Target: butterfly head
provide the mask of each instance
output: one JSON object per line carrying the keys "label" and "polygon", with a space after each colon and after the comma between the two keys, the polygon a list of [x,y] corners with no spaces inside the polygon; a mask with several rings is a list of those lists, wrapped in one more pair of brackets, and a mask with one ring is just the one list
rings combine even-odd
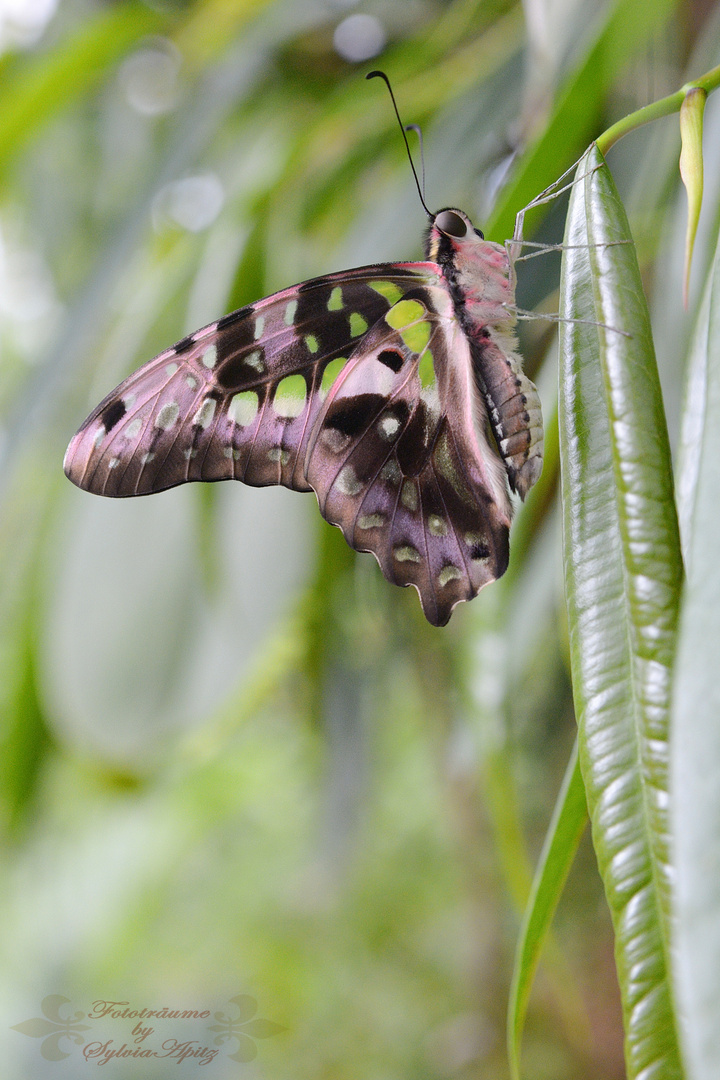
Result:
{"label": "butterfly head", "polygon": [[429,259],[440,264],[454,259],[459,252],[484,241],[483,233],[474,227],[468,216],[462,211],[455,208],[444,208],[433,215],[428,229],[426,241],[426,254]]}

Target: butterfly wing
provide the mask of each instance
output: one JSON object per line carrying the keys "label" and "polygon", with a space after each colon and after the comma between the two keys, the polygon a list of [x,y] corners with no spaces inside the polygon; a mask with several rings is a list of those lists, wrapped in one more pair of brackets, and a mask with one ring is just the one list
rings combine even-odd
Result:
{"label": "butterfly wing", "polygon": [[416,586],[426,616],[433,625],[445,625],[456,603],[474,597],[482,586],[502,575],[507,566],[510,505],[505,471],[489,430],[485,406],[473,379],[470,345],[456,318],[448,290],[438,282],[410,290],[371,328],[334,384],[317,417],[307,447],[306,478],[317,494],[322,516],[341,527],[348,543],[357,550],[373,551],[385,576],[395,584]]}
{"label": "butterfly wing", "polygon": [[422,282],[436,280],[439,270],[431,263],[370,266],[311,280],[230,314],[187,337],[126,379],[100,403],[72,439],[65,457],[65,472],[76,485],[96,494],[119,497],[152,493],[189,481],[237,479],[253,485],[281,484],[297,490],[310,490],[304,471],[308,440],[327,390],[364,334],[408,291]]}
{"label": "butterfly wing", "polygon": [[299,491],[315,490],[324,518],[341,527],[351,547],[373,552],[390,582],[417,587],[426,617],[435,625],[445,625],[454,606],[503,573],[507,565],[510,507],[505,470],[491,433],[485,405],[474,378],[469,343],[455,315],[451,295],[435,263],[374,265],[310,281],[231,314],[186,338],[126,379],[97,407],[72,440],[65,457],[65,472],[76,485],[97,494],[119,497],[156,492],[188,481],[238,479],[253,485],[281,484]]}

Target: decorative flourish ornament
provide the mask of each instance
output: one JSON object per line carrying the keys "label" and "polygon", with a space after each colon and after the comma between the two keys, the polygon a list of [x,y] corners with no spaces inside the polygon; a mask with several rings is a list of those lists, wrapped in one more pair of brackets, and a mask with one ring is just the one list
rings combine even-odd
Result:
{"label": "decorative flourish ornament", "polygon": [[76,485],[95,494],[120,497],[154,493],[190,481],[240,480],[254,486],[277,485],[316,493],[322,517],[340,528],[352,549],[372,552],[389,582],[418,589],[425,617],[436,627],[446,624],[454,607],[503,574],[508,564],[511,505],[508,487],[523,499],[542,471],[542,412],[535,387],[523,373],[514,335],[514,272],[505,247],[486,241],[462,210],[447,208],[429,216],[425,262],[371,265],[309,280],[228,315],[183,339],[125,380],[100,403],[73,438],[65,455],[64,471]]}

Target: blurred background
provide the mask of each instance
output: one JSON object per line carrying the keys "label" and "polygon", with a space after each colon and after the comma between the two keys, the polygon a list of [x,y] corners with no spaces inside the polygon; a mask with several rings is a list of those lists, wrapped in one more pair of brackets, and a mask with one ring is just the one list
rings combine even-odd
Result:
{"label": "blurred background", "polygon": [[[522,323],[526,370],[539,383],[548,433],[545,472],[512,528],[510,572],[438,631],[425,623],[415,592],[389,586],[370,555],[356,556],[320,517],[313,497],[234,484],[194,485],[139,500],[106,501],[76,490],[61,473],[65,445],[91,408],[127,373],[184,335],[228,311],[307,277],[369,262],[421,258],[424,218],[386,90],[363,76],[374,66],[389,72],[404,121],[423,125],[428,204],[462,206],[493,241],[511,236],[516,212],[567,169],[608,124],[720,63],[720,11],[714,2],[559,0],[175,0],[0,0],[0,815],[3,836],[0,899],[0,1038],[7,1079],[77,1077],[91,1042],[133,1046],[135,1019],[89,1016],[94,1000],[128,1002],[127,1009],[192,1009],[210,1016],[181,1024],[157,1017],[146,1049],[178,1037],[216,1048],[207,1077],[462,1080],[506,1077],[504,1021],[515,939],[532,872],[573,742],[574,721],[567,667],[556,472],[555,361],[551,322]],[[532,999],[524,1048],[527,1075],[539,1080],[622,1078],[622,1030],[610,922],[587,836],[571,875]],[[672,118],[624,139],[609,158],[631,219],[651,303],[671,437],[676,440],[684,358],[698,297],[680,304],[686,204],[677,173],[678,123]],[[711,97],[706,120],[707,190],[696,262],[705,266],[718,233],[720,116]],[[518,265],[520,306],[553,312],[559,256],[553,253]],[[112,1079],[177,1075],[175,1059],[125,1057],[102,1066]],[[561,199],[528,221],[534,239],[562,240]]]}

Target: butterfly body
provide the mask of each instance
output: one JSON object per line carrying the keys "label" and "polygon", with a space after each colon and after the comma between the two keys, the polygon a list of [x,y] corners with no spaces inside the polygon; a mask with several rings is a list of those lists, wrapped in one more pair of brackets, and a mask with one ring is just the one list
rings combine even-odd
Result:
{"label": "butterfly body", "polygon": [[444,210],[433,216],[427,239],[427,262],[367,266],[308,281],[232,313],[189,336],[126,379],[89,416],[69,445],[64,468],[71,481],[93,493],[118,497],[152,493],[187,481],[237,479],[256,486],[279,484],[301,491],[315,490],[323,517],[340,527],[353,549],[373,552],[390,582],[417,587],[426,617],[436,626],[447,622],[454,606],[502,574],[507,566],[511,504],[507,484],[523,498],[541,471],[542,425],[536,389],[523,373],[513,334],[514,277],[505,249],[484,240],[461,211]]}

